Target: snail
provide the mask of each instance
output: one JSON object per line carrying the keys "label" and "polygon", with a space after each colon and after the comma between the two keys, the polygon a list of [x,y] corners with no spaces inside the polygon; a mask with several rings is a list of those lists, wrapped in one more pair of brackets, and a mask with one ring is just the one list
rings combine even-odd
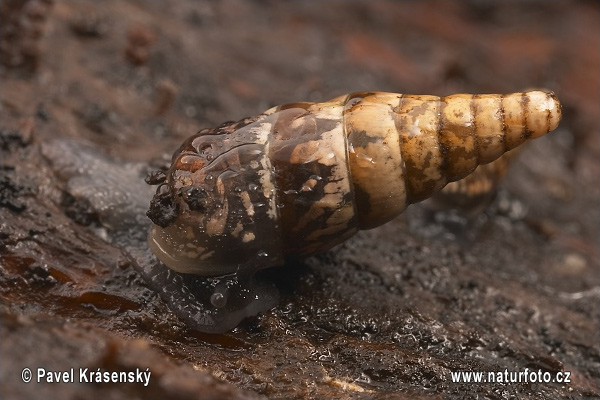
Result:
{"label": "snail", "polygon": [[[561,118],[560,104],[552,92],[530,91],[503,95],[479,95],[457,94],[445,97],[374,92],[353,93],[320,103],[291,103],[271,108],[261,115],[203,130],[187,139],[175,153],[168,171],[152,175],[147,182],[158,186],[147,214],[152,222],[148,238],[149,247],[158,260],[147,253],[139,258],[143,273],[157,288],[175,313],[196,329],[207,332],[222,332],[233,328],[244,318],[272,308],[277,302],[276,291],[253,281],[252,276],[259,270],[283,264],[285,255],[308,256],[329,250],[363,229],[370,229],[388,222],[403,212],[408,205],[428,198],[448,184],[466,177],[480,165],[490,163],[527,140],[539,137],[555,129]],[[194,307],[173,300],[173,296],[198,299]]]}

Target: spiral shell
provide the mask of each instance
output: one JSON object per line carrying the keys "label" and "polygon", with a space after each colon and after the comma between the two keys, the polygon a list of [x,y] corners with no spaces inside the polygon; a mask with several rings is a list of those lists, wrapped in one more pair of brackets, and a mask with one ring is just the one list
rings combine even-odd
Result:
{"label": "spiral shell", "polygon": [[394,219],[409,205],[427,198],[450,182],[459,180],[474,171],[478,165],[489,163],[531,138],[537,138],[556,128],[561,118],[560,104],[552,92],[533,91],[504,95],[479,95],[459,94],[443,97],[375,92],[354,93],[320,103],[294,103],[275,107],[258,116],[204,130],[188,138],[174,155],[172,164],[157,191],[148,214],[154,223],[149,238],[150,247],[160,260],[175,271],[205,276],[226,275],[246,269],[252,271],[280,264],[286,254],[309,255],[325,251],[349,238],[360,229],[370,229]]}

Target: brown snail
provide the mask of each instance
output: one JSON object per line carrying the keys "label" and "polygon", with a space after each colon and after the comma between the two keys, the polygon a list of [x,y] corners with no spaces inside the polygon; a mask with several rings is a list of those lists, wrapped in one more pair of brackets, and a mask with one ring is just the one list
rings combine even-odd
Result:
{"label": "brown snail", "polygon": [[[478,95],[458,94],[445,97],[407,95],[378,92],[353,93],[321,103],[294,103],[275,107],[258,116],[204,130],[186,140],[173,156],[172,164],[165,176],[153,179],[153,183],[160,183],[147,214],[153,222],[149,238],[150,249],[167,267],[180,273],[209,277],[251,277],[257,270],[282,264],[284,256],[290,254],[309,255],[325,251],[349,238],[360,229],[369,229],[385,223],[399,215],[408,205],[425,199],[442,189],[447,183],[462,179],[482,164],[489,163],[531,138],[537,138],[556,128],[561,118],[560,104],[552,92],[531,91],[504,95]],[[216,309],[228,305],[232,285],[215,283],[209,300]]]}

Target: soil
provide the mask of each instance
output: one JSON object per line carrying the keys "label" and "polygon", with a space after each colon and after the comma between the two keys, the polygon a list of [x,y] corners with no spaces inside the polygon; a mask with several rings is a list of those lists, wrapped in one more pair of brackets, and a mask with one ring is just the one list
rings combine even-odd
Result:
{"label": "soil", "polygon": [[[447,2],[443,1],[287,2],[238,1],[78,2],[32,0],[0,2],[2,65],[0,69],[0,263],[1,331],[0,397],[13,399],[230,398],[397,398],[574,399],[600,397],[600,294],[599,209],[600,10],[597,2]],[[119,165],[135,162],[149,171],[165,164],[182,141],[198,130],[259,113],[274,105],[297,101],[320,101],[360,90],[443,95],[459,92],[485,93],[516,92],[531,88],[553,89],[563,104],[563,121],[557,131],[531,143],[519,155],[490,205],[479,213],[441,211],[419,204],[385,226],[363,232],[327,253],[303,260],[293,259],[266,273],[282,293],[280,305],[246,321],[228,334],[208,335],[187,328],[145,284],[102,224],[102,211],[70,190],[55,161],[42,154],[41,145],[55,139],[78,140]],[[60,383],[36,382],[38,367],[54,372],[76,370],[130,372],[151,371],[150,383]],[[569,374],[570,382],[520,382],[456,383],[451,373],[474,371],[497,374],[539,371],[553,377]],[[31,368],[34,381],[24,384],[21,371]]]}

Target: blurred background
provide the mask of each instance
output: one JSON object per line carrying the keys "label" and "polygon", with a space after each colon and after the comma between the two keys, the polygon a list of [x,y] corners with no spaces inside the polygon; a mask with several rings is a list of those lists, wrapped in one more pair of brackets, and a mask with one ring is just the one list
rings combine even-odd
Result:
{"label": "blurred background", "polygon": [[[2,398],[102,398],[306,397],[384,398],[480,396],[486,398],[600,397],[598,382],[599,213],[600,7],[596,1],[329,1],[325,2],[279,1],[102,1],[3,0],[0,4],[0,98],[1,158],[0,233],[3,361],[0,368]],[[37,151],[40,143],[56,137],[84,140],[115,159],[162,165],[185,138],[203,128],[257,114],[277,104],[299,101],[323,101],[347,93],[367,90],[443,96],[454,93],[511,93],[536,87],[554,91],[563,104],[563,119],[557,132],[532,143],[516,161],[504,186],[509,206],[499,204],[465,245],[440,241],[420,227],[428,222],[417,211],[411,223],[402,218],[374,231],[359,234],[353,243],[301,263],[291,279],[275,277],[282,292],[282,305],[268,315],[217,338],[187,330],[144,285],[120,252],[90,232],[95,219],[82,220],[81,204],[64,202],[64,186]],[[80,366],[118,370],[153,367],[151,388],[135,385],[24,385],[19,378],[24,365],[61,369]],[[573,385],[452,385],[448,371],[469,369],[518,370],[526,367],[573,372]]]}
{"label": "blurred background", "polygon": [[[98,6],[88,2],[34,1],[3,2],[3,64],[18,70],[34,70],[39,86],[20,95],[34,96],[48,108],[55,106],[54,98],[78,115],[77,122],[88,119],[86,135],[98,141],[101,134],[115,136],[124,143],[138,143],[135,134],[146,129],[146,136],[162,131],[155,126],[138,126],[152,114],[171,114],[159,121],[170,136],[186,137],[199,126],[208,126],[258,113],[271,106],[294,101],[321,101],[348,92],[367,90],[443,95],[459,92],[496,93],[521,91],[528,88],[545,88],[555,91],[564,104],[566,117],[563,124],[578,122],[573,134],[580,135],[597,127],[598,91],[598,10],[595,2],[551,2],[519,1],[498,3],[485,1],[457,2],[432,1],[418,2],[329,2],[324,3],[214,2],[108,2]],[[124,114],[134,116],[125,123],[115,121]],[[10,85],[5,87],[4,98],[13,97]],[[173,100],[161,107],[166,92]]]}

